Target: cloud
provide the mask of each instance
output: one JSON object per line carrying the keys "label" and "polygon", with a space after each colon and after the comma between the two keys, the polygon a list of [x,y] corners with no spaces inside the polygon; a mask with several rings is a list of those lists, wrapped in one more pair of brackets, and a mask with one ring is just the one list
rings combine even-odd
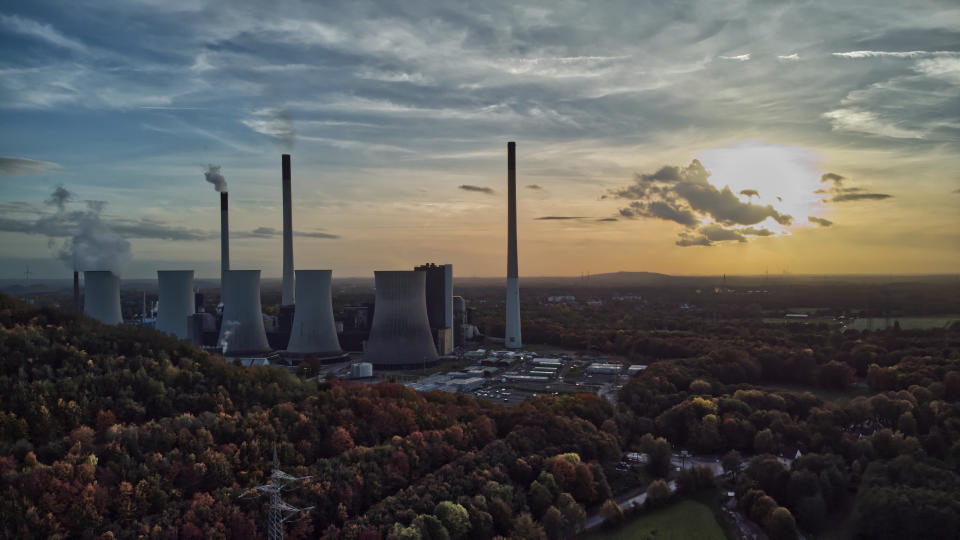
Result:
{"label": "cloud", "polygon": [[831,202],[839,202],[865,200],[881,200],[893,197],[889,194],[877,193],[845,193],[834,196],[831,200]]}
{"label": "cloud", "polygon": [[719,242],[729,242],[744,243],[748,241],[748,236],[760,236],[764,237],[773,236],[773,232],[765,228],[743,227],[725,227],[719,224],[709,224],[691,232],[685,231],[680,233],[679,237],[675,244],[682,247],[701,246],[707,247],[712,246]]}
{"label": "cloud", "polygon": [[492,188],[488,187],[472,185],[465,184],[459,186],[459,189],[466,191],[482,193],[491,195],[496,193]]}
{"label": "cloud", "polygon": [[819,225],[821,227],[829,227],[833,225],[833,222],[827,219],[813,216],[809,216],[808,219],[809,222]]}
{"label": "cloud", "polygon": [[[282,231],[278,229],[270,227],[259,227],[249,231],[241,231],[230,234],[243,238],[273,238],[282,236]],[[297,237],[301,237],[323,239],[340,239],[339,235],[321,232],[311,231],[300,231],[294,230],[293,234]]]}
{"label": "cloud", "polygon": [[927,51],[923,50],[905,51],[887,51],[865,50],[857,50],[859,51],[839,52],[835,52],[831,55],[838,57],[852,59],[877,58],[889,57],[894,58],[915,58],[935,56],[947,56],[960,55],[960,51]]}
{"label": "cloud", "polygon": [[742,61],[748,61],[752,58],[750,53],[743,54],[734,56],[724,56],[722,55],[718,57],[725,60]]}
{"label": "cloud", "polygon": [[0,156],[0,176],[22,176],[40,174],[47,172],[53,169],[60,169],[59,165],[55,163],[24,158]]}
{"label": "cloud", "polygon": [[296,130],[290,110],[282,108],[269,108],[255,111],[253,118],[246,119],[241,122],[255,132],[274,138],[283,150],[289,151],[293,149],[296,138]]}
{"label": "cloud", "polygon": [[598,222],[614,222],[618,221],[618,219],[614,217],[608,217],[604,218],[599,218],[595,220]]}
{"label": "cloud", "polygon": [[586,219],[586,217],[582,216],[544,216],[535,218],[535,220],[577,220]]}
{"label": "cloud", "polygon": [[[882,193],[866,192],[863,187],[853,186],[849,186],[845,177],[835,173],[829,172],[821,175],[821,182],[833,184],[827,189],[821,189],[816,191],[817,194],[824,194],[830,196],[827,202],[845,202],[863,200],[880,200],[891,198],[892,195]],[[815,218],[810,218],[812,222],[820,223],[812,220]]]}
{"label": "cloud", "polygon": [[792,53],[794,54],[784,55],[778,55],[777,57],[779,60],[794,61],[800,60],[800,56],[796,53]]}
{"label": "cloud", "polygon": [[634,200],[627,209],[621,209],[621,217],[651,217],[675,222],[691,228],[709,218],[726,225],[753,225],[771,217],[780,224],[789,225],[793,218],[776,210],[772,205],[764,206],[741,202],[728,186],[720,190],[707,181],[711,174],[695,159],[686,167],[666,166],[651,174],[636,174],[634,184],[614,190],[612,194],[618,198]]}
{"label": "cloud", "polygon": [[55,46],[81,52],[86,52],[87,47],[80,42],[66,36],[50,25],[27,18],[16,15],[6,15],[0,14],[0,26],[1,26],[13,32],[35,38]]}
{"label": "cloud", "polygon": [[73,194],[69,191],[61,184],[57,186],[45,202],[48,205],[56,206],[60,212],[63,212],[67,203],[73,199]]}
{"label": "cloud", "polygon": [[541,186],[536,184],[531,184],[524,186],[528,189],[533,190],[541,190],[545,189]]}
{"label": "cloud", "polygon": [[886,137],[905,139],[923,139],[925,135],[924,131],[900,127],[895,123],[884,120],[877,113],[857,108],[842,108],[823,113],[821,116],[829,120],[833,130],[840,131],[840,130],[857,132]]}
{"label": "cloud", "polygon": [[759,194],[757,190],[751,189],[744,189],[739,192],[740,195],[743,195],[749,197],[759,197]]}

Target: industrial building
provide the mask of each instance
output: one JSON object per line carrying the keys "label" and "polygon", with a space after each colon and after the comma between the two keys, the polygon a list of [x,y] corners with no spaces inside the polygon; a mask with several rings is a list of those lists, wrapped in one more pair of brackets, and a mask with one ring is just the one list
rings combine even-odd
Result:
{"label": "industrial building", "polygon": [[372,363],[366,362],[356,363],[350,365],[350,379],[356,379],[371,378],[373,375],[373,368]]}
{"label": "industrial building", "polygon": [[453,280],[452,265],[448,264],[439,265],[432,263],[427,263],[414,268],[415,271],[425,272],[425,291],[428,319],[438,353],[442,355],[450,354],[454,346],[454,327]]}
{"label": "industrial building", "polygon": [[365,348],[365,359],[380,369],[402,369],[433,365],[438,361],[438,355],[430,328],[427,312],[425,291],[426,273],[417,271],[375,271],[375,290],[376,306],[369,338]]}
{"label": "industrial building", "polygon": [[622,364],[601,363],[592,363],[587,367],[586,372],[592,374],[619,374],[623,368]]}

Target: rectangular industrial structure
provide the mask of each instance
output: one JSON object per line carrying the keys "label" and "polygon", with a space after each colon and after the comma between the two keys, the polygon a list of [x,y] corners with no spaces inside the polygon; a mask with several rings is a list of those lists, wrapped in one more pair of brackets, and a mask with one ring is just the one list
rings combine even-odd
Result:
{"label": "rectangular industrial structure", "polygon": [[453,351],[454,340],[453,282],[452,265],[448,264],[439,265],[432,263],[427,263],[417,267],[413,270],[426,272],[426,300],[428,320],[436,343],[438,353],[442,355],[449,354]]}

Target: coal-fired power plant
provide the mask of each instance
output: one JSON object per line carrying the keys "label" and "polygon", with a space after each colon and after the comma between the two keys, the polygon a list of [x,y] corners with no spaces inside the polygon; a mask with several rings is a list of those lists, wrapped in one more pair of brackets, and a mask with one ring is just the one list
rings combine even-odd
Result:
{"label": "coal-fired power plant", "polygon": [[282,231],[283,251],[282,288],[282,306],[288,306],[295,304],[296,293],[293,257],[292,196],[291,191],[291,155],[282,153],[282,193],[283,223]]}
{"label": "coal-fired power plant", "polygon": [[516,143],[511,141],[508,145],[508,160],[507,164],[508,180],[508,233],[507,276],[506,306],[505,343],[506,348],[522,348],[520,313],[519,305],[518,270],[517,227],[516,182]]}
{"label": "coal-fired power plant", "polygon": [[228,193],[224,191],[220,193],[221,207],[221,288],[223,285],[222,281],[226,272],[230,269],[229,256],[229,231],[228,208]]}
{"label": "coal-fired power plant", "polygon": [[120,298],[119,278],[110,271],[84,271],[84,314],[94,318],[105,324],[113,325],[122,323],[122,316]]}
{"label": "coal-fired power plant", "polygon": [[224,274],[222,286],[223,296],[223,316],[218,341],[224,354],[240,355],[265,353],[271,350],[266,335],[261,308],[260,293],[260,270],[227,270]]}
{"label": "coal-fired power plant", "polygon": [[322,358],[343,355],[338,339],[332,306],[331,287],[332,270],[296,270],[296,294],[297,302],[288,346],[285,352],[300,355],[312,354]]}
{"label": "coal-fired power plant", "polygon": [[375,271],[375,307],[372,326],[365,350],[365,360],[378,368],[397,369],[419,367],[436,363],[438,355],[431,332],[426,305],[426,274],[421,271]]}
{"label": "coal-fired power plant", "polygon": [[169,270],[167,271],[158,271],[158,310],[156,324],[156,328],[163,332],[174,335],[181,339],[188,339],[188,317],[195,313],[195,301],[193,289],[194,272],[190,270]]}

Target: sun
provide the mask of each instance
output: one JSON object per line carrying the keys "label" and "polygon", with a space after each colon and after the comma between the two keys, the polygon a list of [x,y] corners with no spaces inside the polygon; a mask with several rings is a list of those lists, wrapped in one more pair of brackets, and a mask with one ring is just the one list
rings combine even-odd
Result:
{"label": "sun", "polygon": [[[747,141],[730,146],[700,151],[697,156],[711,175],[708,181],[719,189],[729,187],[742,201],[763,205],[771,205],[780,212],[793,216],[793,225],[785,227],[768,218],[764,225],[782,232],[791,227],[808,226],[808,217],[819,216],[823,209],[822,201],[815,192],[822,187],[820,181],[821,171],[820,166],[821,158],[818,153],[806,148],[764,143],[756,141]],[[756,191],[757,195],[751,195],[750,190]]]}

